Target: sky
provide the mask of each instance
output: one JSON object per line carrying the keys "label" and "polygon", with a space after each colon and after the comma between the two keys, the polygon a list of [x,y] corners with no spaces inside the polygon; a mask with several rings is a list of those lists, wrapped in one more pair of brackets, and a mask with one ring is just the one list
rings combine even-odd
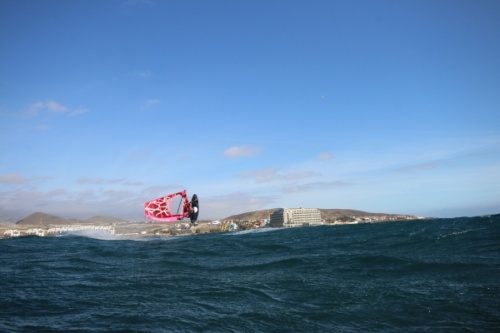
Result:
{"label": "sky", "polygon": [[24,0],[1,0],[0,5],[0,220],[42,212],[64,217],[87,218],[99,215],[144,220],[143,204],[148,200],[185,189],[190,196],[196,192],[200,202],[200,219],[219,219],[245,212],[275,208],[355,209],[369,212],[409,214],[438,217],[470,216],[500,213],[500,2],[496,0],[181,0]]}

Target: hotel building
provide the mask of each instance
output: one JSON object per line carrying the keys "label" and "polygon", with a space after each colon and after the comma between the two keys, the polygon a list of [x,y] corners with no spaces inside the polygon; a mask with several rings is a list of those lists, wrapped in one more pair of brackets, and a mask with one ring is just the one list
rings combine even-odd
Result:
{"label": "hotel building", "polygon": [[296,209],[282,208],[274,211],[270,216],[270,227],[295,227],[313,225],[318,225],[322,224],[320,210],[313,208],[298,208]]}

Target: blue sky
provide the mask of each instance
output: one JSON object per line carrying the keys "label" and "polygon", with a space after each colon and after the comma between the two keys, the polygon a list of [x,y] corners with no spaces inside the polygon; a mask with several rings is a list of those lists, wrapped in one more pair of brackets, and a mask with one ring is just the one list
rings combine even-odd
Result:
{"label": "blue sky", "polygon": [[144,201],[184,189],[200,197],[200,219],[216,219],[243,212],[280,207],[339,208],[445,217],[500,213],[500,2],[493,0],[376,0],[334,1],[272,0],[260,1],[211,0],[23,1],[5,0],[0,3],[0,216],[27,215],[37,210],[65,217],[89,218],[97,214],[142,219]]}

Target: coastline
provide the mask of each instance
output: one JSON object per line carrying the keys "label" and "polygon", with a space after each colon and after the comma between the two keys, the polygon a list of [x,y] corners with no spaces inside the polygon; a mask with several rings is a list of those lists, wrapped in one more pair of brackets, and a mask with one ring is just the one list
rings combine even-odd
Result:
{"label": "coastline", "polygon": [[[268,224],[261,221],[224,221],[216,223],[205,221],[201,221],[194,225],[189,222],[178,222],[170,223],[151,221],[143,222],[102,222],[66,224],[16,224],[0,222],[0,240],[4,239],[22,237],[51,237],[69,234],[93,236],[101,236],[96,238],[117,239],[134,239],[152,237],[162,237],[183,236],[210,233],[217,233],[262,228],[267,228]],[[406,218],[397,220],[392,219],[367,221],[363,220],[355,221],[336,221],[333,223],[323,223],[318,225],[323,225],[336,226],[358,224],[392,222],[415,220]]]}

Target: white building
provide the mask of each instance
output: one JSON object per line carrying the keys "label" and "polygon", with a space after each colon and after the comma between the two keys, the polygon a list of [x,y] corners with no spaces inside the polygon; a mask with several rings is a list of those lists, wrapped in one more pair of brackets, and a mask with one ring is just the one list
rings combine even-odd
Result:
{"label": "white building", "polygon": [[298,208],[296,209],[282,208],[274,211],[270,216],[270,227],[295,227],[313,225],[322,225],[320,210],[313,208]]}

